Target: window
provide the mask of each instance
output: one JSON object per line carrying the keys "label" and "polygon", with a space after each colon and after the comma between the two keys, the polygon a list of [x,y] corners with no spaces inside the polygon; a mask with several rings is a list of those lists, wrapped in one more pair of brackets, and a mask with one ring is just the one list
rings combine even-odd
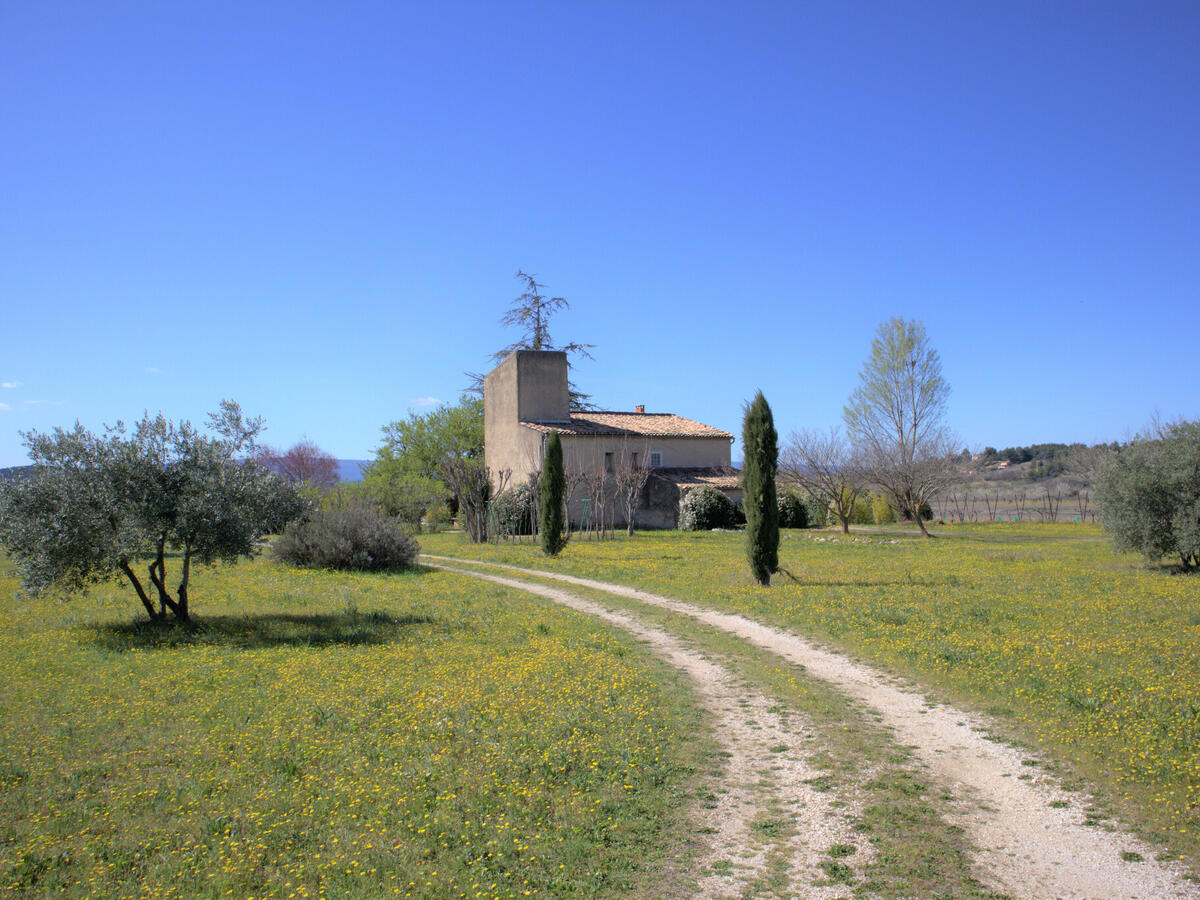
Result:
{"label": "window", "polygon": [[649,464],[650,468],[657,468],[662,467],[662,455],[661,451],[650,451],[649,458]]}
{"label": "window", "polygon": [[639,453],[635,451],[631,453],[631,468],[635,471],[638,467],[639,463]]}
{"label": "window", "polygon": [[613,459],[614,455],[613,452],[606,452],[604,458],[604,471],[607,473],[613,473]]}

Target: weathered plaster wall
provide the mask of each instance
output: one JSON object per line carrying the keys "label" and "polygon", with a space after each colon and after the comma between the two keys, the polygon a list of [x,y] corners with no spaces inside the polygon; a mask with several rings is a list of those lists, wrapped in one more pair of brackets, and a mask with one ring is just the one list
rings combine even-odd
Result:
{"label": "weathered plaster wall", "polygon": [[637,453],[639,464],[648,466],[651,452],[658,451],[662,454],[661,467],[692,467],[729,466],[731,459],[731,442],[726,438],[695,438],[591,437],[565,434],[562,438],[564,453],[564,464],[567,470],[597,471],[603,469],[606,453],[612,453],[614,469],[632,453]]}
{"label": "weathered plaster wall", "polygon": [[521,419],[551,422],[569,422],[569,403],[566,353],[559,351],[517,351],[511,354],[486,376],[484,382],[485,462],[496,486],[496,472],[507,469],[513,473],[509,484],[524,481],[527,474],[540,466],[541,435],[519,424]]}

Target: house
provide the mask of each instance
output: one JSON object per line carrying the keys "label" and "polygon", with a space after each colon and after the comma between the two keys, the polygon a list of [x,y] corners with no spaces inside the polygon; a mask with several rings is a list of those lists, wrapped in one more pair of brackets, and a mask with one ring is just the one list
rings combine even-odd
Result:
{"label": "house", "polygon": [[736,502],[741,500],[740,473],[731,467],[731,433],[673,414],[647,413],[641,405],[631,412],[571,412],[568,388],[568,366],[565,352],[520,350],[509,355],[484,379],[485,459],[494,487],[519,485],[540,471],[545,442],[551,431],[557,430],[561,438],[570,499],[569,512],[574,524],[600,511],[614,525],[625,525],[625,515],[615,497],[617,475],[632,468],[648,469],[650,475],[634,515],[635,525],[642,527],[675,527],[679,500],[688,489],[706,484],[724,491]]}

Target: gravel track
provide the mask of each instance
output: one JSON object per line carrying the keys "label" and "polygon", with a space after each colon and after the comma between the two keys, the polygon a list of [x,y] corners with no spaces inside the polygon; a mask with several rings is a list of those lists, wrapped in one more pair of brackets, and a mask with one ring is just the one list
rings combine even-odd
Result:
{"label": "gravel track", "polygon": [[[809,782],[826,773],[806,761],[818,749],[811,729],[799,714],[780,715],[775,702],[667,632],[563,590],[436,563],[431,566],[535,594],[610,623],[644,641],[655,654],[687,676],[702,705],[713,718],[715,736],[725,754],[718,790],[711,793],[712,802],[695,810],[697,829],[707,836],[708,851],[691,865],[699,881],[694,898],[742,898],[772,876],[768,857],[774,848],[769,840],[755,834],[753,825],[776,816],[805,836],[804,842],[787,841],[789,890],[812,900],[828,900],[847,896],[845,886],[815,884],[825,877],[819,865],[832,845],[849,843],[853,837],[849,820],[858,811],[852,803],[839,804],[837,793],[815,790]],[[866,851],[857,854],[856,865],[871,859]]]}
{"label": "gravel track", "polygon": [[[1132,834],[1085,825],[1083,802],[1079,794],[1067,793],[1048,775],[1024,764],[1028,756],[986,737],[987,721],[945,705],[930,703],[924,696],[901,680],[822,648],[794,633],[767,626],[740,615],[724,613],[626,586],[550,572],[465,559],[452,561],[508,570],[527,576],[556,580],[615,595],[684,615],[739,637],[798,665],[878,713],[900,744],[906,744],[941,784],[963,802],[953,820],[968,831],[980,880],[1015,897],[1034,900],[1200,900],[1200,887],[1187,879],[1181,867],[1155,860],[1156,850]],[[1068,803],[1064,808],[1050,807],[1051,803]]]}

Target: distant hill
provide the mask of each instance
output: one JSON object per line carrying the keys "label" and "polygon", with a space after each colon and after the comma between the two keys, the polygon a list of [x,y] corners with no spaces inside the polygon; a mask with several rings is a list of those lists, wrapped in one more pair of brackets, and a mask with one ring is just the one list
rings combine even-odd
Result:
{"label": "distant hill", "polygon": [[5,480],[16,480],[24,477],[32,470],[33,466],[13,466],[15,467],[0,468],[0,479]]}
{"label": "distant hill", "polygon": [[361,467],[372,461],[368,460],[338,459],[338,473],[340,481],[345,482],[354,482],[361,481],[363,477]]}

